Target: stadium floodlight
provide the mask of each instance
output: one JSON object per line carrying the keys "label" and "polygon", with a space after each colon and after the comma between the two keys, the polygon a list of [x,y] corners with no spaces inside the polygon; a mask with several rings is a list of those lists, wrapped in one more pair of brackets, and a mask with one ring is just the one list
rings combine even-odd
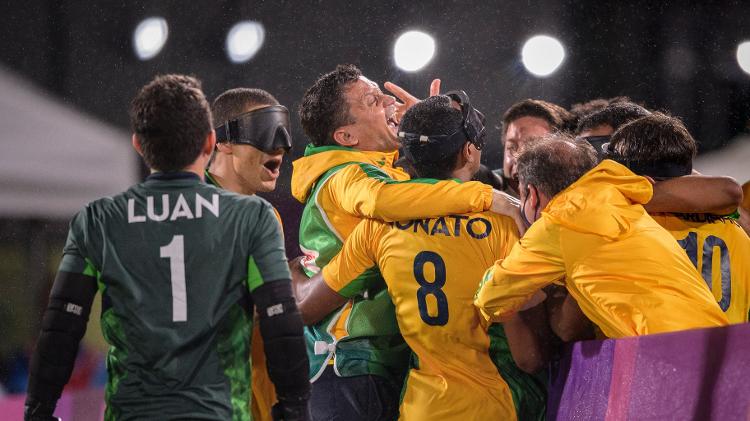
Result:
{"label": "stadium floodlight", "polygon": [[565,51],[561,42],[555,38],[544,35],[537,35],[526,41],[522,49],[521,54],[522,61],[526,69],[535,76],[542,77],[547,77],[556,71],[562,63],[565,57]]}
{"label": "stadium floodlight", "polygon": [[395,64],[401,69],[409,72],[413,72],[422,68],[430,62],[434,55],[436,46],[434,38],[424,32],[418,31],[407,31],[398,37],[394,45],[394,56]]}
{"label": "stadium floodlight", "polygon": [[738,61],[739,66],[745,73],[750,74],[750,41],[744,41],[738,45],[736,53],[737,63]]}
{"label": "stadium floodlight", "polygon": [[135,29],[133,35],[133,43],[136,56],[141,60],[145,61],[155,57],[161,51],[167,40],[168,36],[168,26],[166,20],[160,17],[150,17],[140,22]]}
{"label": "stadium floodlight", "polygon": [[259,51],[263,44],[265,37],[265,29],[261,23],[254,21],[243,21],[234,25],[230,30],[226,39],[226,49],[229,59],[234,63],[242,63],[249,60]]}

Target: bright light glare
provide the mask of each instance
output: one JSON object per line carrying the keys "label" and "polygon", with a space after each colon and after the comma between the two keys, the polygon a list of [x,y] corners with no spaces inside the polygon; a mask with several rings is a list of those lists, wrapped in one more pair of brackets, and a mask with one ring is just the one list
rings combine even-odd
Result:
{"label": "bright light glare", "polygon": [[523,64],[528,71],[538,77],[545,77],[550,75],[557,70],[562,63],[565,57],[565,51],[563,46],[560,41],[552,37],[543,35],[538,35],[531,38],[524,44],[521,54]]}
{"label": "bright light glare", "polygon": [[140,60],[148,60],[156,56],[162,49],[165,44],[168,37],[168,26],[166,20],[160,17],[150,17],[140,22],[134,32],[133,37],[135,53]]}
{"label": "bright light glare", "polygon": [[243,21],[234,25],[230,30],[227,36],[226,43],[226,48],[229,59],[235,63],[241,63],[249,60],[261,49],[265,36],[265,30],[261,23],[254,21]]}
{"label": "bright light glare", "polygon": [[750,41],[744,41],[738,45],[736,55],[738,63],[741,69],[746,73],[750,74]]}
{"label": "bright light glare", "polygon": [[394,57],[396,65],[403,70],[411,72],[419,70],[429,63],[433,57],[435,52],[435,40],[429,35],[423,32],[417,31],[408,31],[399,36],[394,45]]}

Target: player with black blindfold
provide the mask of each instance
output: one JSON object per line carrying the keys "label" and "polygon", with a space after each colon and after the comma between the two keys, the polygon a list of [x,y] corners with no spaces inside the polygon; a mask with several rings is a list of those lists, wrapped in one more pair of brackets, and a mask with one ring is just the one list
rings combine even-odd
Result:
{"label": "player with black blindfold", "polygon": [[[234,88],[224,92],[214,100],[212,107],[217,144],[212,163],[206,172],[206,180],[218,187],[241,194],[252,195],[259,192],[269,192],[274,191],[283,156],[291,149],[291,141],[288,109],[283,106],[267,91],[255,88]],[[263,341],[256,322],[253,329],[252,352],[252,418],[257,421],[268,421],[272,419],[271,408],[277,400],[277,395],[266,369],[266,356],[263,350]],[[280,214],[276,212],[277,219],[281,220]]]}
{"label": "player with black blindfold", "polygon": [[245,113],[215,128],[218,142],[228,142],[236,144],[247,144],[267,153],[272,153],[281,149],[288,152],[291,148],[291,136],[289,132],[289,111],[284,105],[274,105]]}

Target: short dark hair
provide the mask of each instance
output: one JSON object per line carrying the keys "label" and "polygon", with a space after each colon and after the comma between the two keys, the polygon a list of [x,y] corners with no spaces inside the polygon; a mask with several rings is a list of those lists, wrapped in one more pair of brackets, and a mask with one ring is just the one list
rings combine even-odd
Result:
{"label": "short dark hair", "polygon": [[541,192],[551,198],[569,186],[584,174],[596,166],[598,162],[596,152],[588,142],[576,140],[569,135],[561,133],[553,133],[542,138],[537,142],[527,143],[522,149],[517,159],[517,163],[519,183],[525,185],[532,184]]}
{"label": "short dark hair", "polygon": [[233,119],[246,112],[249,107],[260,105],[264,105],[271,106],[280,104],[275,97],[265,90],[253,88],[235,88],[226,91],[221,94],[213,101],[212,110],[214,126],[217,127],[232,119]]}
{"label": "short dark hair", "polygon": [[581,103],[575,103],[570,108],[570,112],[574,114],[580,123],[580,120],[586,116],[592,114],[601,110],[612,104],[626,102],[631,102],[630,98],[626,96],[616,96],[618,97],[606,98],[597,98]]}
{"label": "short dark hair", "polygon": [[[696,142],[680,119],[663,113],[656,112],[621,126],[611,137],[608,149],[632,163],[638,163],[641,168],[657,168],[660,164],[667,163],[679,165],[688,168],[692,168],[692,161],[698,151]],[[640,174],[644,175],[655,176],[655,174]]]}
{"label": "short dark hair", "polygon": [[340,127],[355,123],[349,112],[349,106],[346,100],[345,93],[348,88],[362,76],[361,71],[354,65],[349,64],[345,65],[338,65],[335,70],[320,77],[305,93],[299,108],[302,126],[305,133],[315,146],[336,145],[333,136],[334,131]]}
{"label": "short dark hair", "polygon": [[615,130],[627,123],[640,118],[650,115],[652,113],[641,106],[631,102],[618,102],[610,105],[598,111],[583,117],[579,122],[576,131],[577,134],[594,128],[601,125],[609,125]]}
{"label": "short dark hair", "polygon": [[201,82],[195,77],[177,74],[157,75],[151,82],[141,88],[131,103],[130,116],[132,129],[139,141],[144,160],[149,168],[165,172],[181,170],[195,161],[199,155],[207,136],[212,131],[211,112],[208,103],[201,89]]}
{"label": "short dark hair", "polygon": [[393,165],[395,168],[399,168],[408,174],[412,178],[419,178],[415,169],[411,161],[404,156],[402,156],[397,160],[395,161]]}
{"label": "short dark hair", "polygon": [[536,117],[545,120],[550,126],[553,131],[572,131],[575,127],[576,122],[575,115],[558,105],[542,100],[526,99],[512,105],[502,116],[502,132],[504,137],[509,125],[514,121],[523,117]]}
{"label": "short dark hair", "polygon": [[[495,189],[502,191],[507,187],[501,175],[492,170],[488,167],[484,165],[480,165],[479,168],[472,178],[472,181],[478,181],[491,186]],[[498,170],[502,172],[502,169]]]}
{"label": "short dark hair", "polygon": [[[452,107],[450,97],[440,95],[430,97],[412,106],[404,115],[400,123],[399,130],[403,132],[428,136],[451,135],[460,128],[462,120],[462,112]],[[440,152],[439,148],[430,147],[434,144],[422,143],[416,144],[403,144],[404,148],[409,150],[411,157],[410,162],[419,178],[448,179],[455,166],[457,154],[461,152],[460,148],[450,156],[437,156]]]}

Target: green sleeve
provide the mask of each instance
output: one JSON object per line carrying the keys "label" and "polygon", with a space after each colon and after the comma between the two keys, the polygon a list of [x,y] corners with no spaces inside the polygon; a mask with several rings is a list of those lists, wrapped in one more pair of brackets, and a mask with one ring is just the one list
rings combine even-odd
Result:
{"label": "green sleeve", "polygon": [[264,201],[256,219],[254,234],[252,241],[251,256],[248,262],[248,287],[251,292],[265,282],[292,279],[287,262],[281,226],[270,204]]}
{"label": "green sleeve", "polygon": [[86,254],[85,237],[87,216],[86,210],[82,210],[72,219],[68,233],[66,243],[63,249],[63,255],[59,266],[58,271],[82,274],[89,276],[96,276],[96,270]]}

